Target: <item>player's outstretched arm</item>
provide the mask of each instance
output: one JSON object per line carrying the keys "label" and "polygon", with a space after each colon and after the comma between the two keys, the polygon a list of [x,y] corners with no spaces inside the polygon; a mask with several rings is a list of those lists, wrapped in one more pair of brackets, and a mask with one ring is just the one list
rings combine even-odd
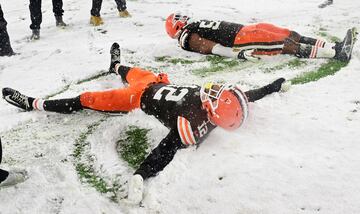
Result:
{"label": "player's outstretched arm", "polygon": [[182,145],[181,140],[177,130],[173,128],[166,137],[160,142],[158,146],[151,151],[151,152],[142,163],[139,167],[134,174],[139,174],[145,179],[154,176],[161,171],[170,163],[178,149],[182,148],[183,144]]}
{"label": "player's outstretched arm", "polygon": [[80,101],[80,96],[72,98],[65,99],[47,100],[42,100],[44,99],[30,97],[23,94],[18,91],[11,88],[3,88],[2,90],[3,98],[9,103],[26,111],[39,110],[56,112],[61,113],[71,113],[75,111],[81,110],[83,109],[82,105]]}
{"label": "player's outstretched arm", "polygon": [[272,94],[270,93],[278,92],[281,90],[285,91],[288,90],[289,86],[290,83],[288,82],[283,78],[280,78],[267,85],[260,88],[248,91],[245,92],[249,102],[253,102],[257,100],[261,99],[267,95]]}
{"label": "player's outstretched arm", "polygon": [[154,176],[159,172],[163,170],[171,161],[176,153],[178,149],[182,148],[183,144],[182,143],[179,135],[176,129],[172,129],[169,133],[160,143],[155,149],[153,149],[133,175],[128,182],[128,198],[124,200],[125,203],[134,204],[138,204],[142,201],[143,197],[143,181],[149,177]]}

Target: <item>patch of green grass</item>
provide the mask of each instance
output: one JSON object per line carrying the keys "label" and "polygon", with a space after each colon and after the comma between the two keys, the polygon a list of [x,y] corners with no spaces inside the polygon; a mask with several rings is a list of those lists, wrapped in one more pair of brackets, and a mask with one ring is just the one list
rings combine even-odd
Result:
{"label": "patch of green grass", "polygon": [[148,141],[147,134],[149,131],[149,129],[146,129],[135,126],[129,126],[127,130],[125,132],[123,137],[117,141],[117,150],[120,155],[129,165],[130,166],[135,169],[138,168],[145,158],[148,153],[149,146]]}
{"label": "patch of green grass", "polygon": [[298,84],[302,84],[314,81],[316,81],[327,76],[332,75],[339,71],[342,68],[347,65],[347,63],[332,59],[331,59],[326,63],[322,64],[321,67],[314,71],[308,72],[296,77],[292,79],[291,78],[291,83],[295,85]]}
{"label": "patch of green grass", "polygon": [[307,62],[305,61],[300,60],[299,58],[295,58],[285,63],[281,64],[271,67],[266,68],[265,67],[264,72],[268,73],[273,72],[284,69],[285,68],[295,69],[303,66],[307,64]]}
{"label": "patch of green grass", "polygon": [[79,177],[82,182],[86,183],[95,188],[98,192],[103,193],[109,193],[110,200],[116,201],[117,196],[117,192],[121,186],[115,182],[112,184],[108,184],[96,171],[93,166],[94,164],[94,157],[91,155],[85,153],[89,146],[89,142],[87,142],[87,137],[93,133],[103,121],[105,121],[107,117],[105,117],[100,120],[88,126],[86,131],[80,134],[80,135],[75,141],[73,154],[74,160],[75,168]]}
{"label": "patch of green grass", "polygon": [[209,73],[212,73],[221,71],[236,67],[236,66],[240,65],[241,62],[239,60],[228,58],[223,57],[214,55],[210,55],[206,56],[206,61],[210,62],[210,66],[193,70],[193,73],[199,75],[205,75]]}
{"label": "patch of green grass", "polygon": [[174,64],[179,64],[177,63],[184,64],[192,64],[198,61],[192,60],[191,60],[183,58],[173,58],[169,56],[161,56],[159,57],[155,57],[155,61],[160,62],[164,62]]}

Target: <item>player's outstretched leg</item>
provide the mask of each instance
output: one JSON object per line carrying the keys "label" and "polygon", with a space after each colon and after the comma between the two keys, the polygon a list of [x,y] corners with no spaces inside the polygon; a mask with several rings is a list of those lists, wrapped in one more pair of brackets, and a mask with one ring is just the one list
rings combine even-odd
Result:
{"label": "player's outstretched leg", "polygon": [[9,103],[26,111],[37,110],[44,111],[48,111],[62,113],[70,113],[84,109],[81,103],[80,96],[75,97],[73,98],[61,99],[49,100],[45,100],[40,98],[36,98],[30,97],[20,93],[19,91],[9,88],[3,88],[2,93],[5,100]]}
{"label": "player's outstretched leg", "polygon": [[2,90],[3,98],[9,103],[26,111],[30,111],[34,109],[33,108],[32,104],[35,99],[31,97],[25,96],[27,95],[22,94],[18,91],[11,88],[3,88]]}
{"label": "player's outstretched leg", "polygon": [[121,52],[119,44],[115,42],[115,43],[112,44],[110,51],[111,58],[109,70],[110,73],[117,73],[115,69],[115,65],[120,63],[121,61]]}

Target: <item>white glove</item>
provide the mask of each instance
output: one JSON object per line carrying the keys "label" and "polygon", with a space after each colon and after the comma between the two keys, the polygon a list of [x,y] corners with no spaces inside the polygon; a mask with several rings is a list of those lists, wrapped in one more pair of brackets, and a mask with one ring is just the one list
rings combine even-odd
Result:
{"label": "white glove", "polygon": [[3,187],[7,187],[12,186],[25,181],[28,177],[27,175],[27,171],[25,170],[12,170],[10,171],[8,176],[5,180],[0,183],[0,188]]}
{"label": "white glove", "polygon": [[240,51],[238,55],[238,59],[243,59],[253,62],[258,62],[260,59],[260,57],[256,57],[258,56],[253,55],[254,49],[250,49],[248,50],[244,50]]}
{"label": "white glove", "polygon": [[126,201],[126,203],[133,204],[138,204],[142,201],[143,197],[143,179],[141,175],[137,174],[133,176],[132,176],[128,183],[128,197]]}
{"label": "white glove", "polygon": [[286,81],[282,83],[280,91],[282,92],[286,92],[290,89],[291,85],[291,81]]}

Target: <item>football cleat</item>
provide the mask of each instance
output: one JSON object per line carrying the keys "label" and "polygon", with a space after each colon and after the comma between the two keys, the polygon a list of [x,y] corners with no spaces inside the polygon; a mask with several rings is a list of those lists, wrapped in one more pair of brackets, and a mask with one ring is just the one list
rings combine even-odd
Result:
{"label": "football cleat", "polygon": [[109,70],[110,73],[118,73],[115,70],[115,66],[116,64],[121,62],[121,52],[119,44],[115,42],[116,43],[113,43],[110,50],[111,60]]}
{"label": "football cleat", "polygon": [[346,35],[343,41],[341,42],[337,42],[334,48],[336,52],[334,59],[336,59],[344,62],[348,62],[350,61],[353,47],[356,40],[357,33],[356,28],[353,28],[348,30]]}
{"label": "football cleat", "polygon": [[2,90],[3,98],[9,103],[22,109],[26,111],[30,111],[33,110],[32,103],[32,101],[35,99],[22,94],[18,91],[10,88],[3,88]]}

